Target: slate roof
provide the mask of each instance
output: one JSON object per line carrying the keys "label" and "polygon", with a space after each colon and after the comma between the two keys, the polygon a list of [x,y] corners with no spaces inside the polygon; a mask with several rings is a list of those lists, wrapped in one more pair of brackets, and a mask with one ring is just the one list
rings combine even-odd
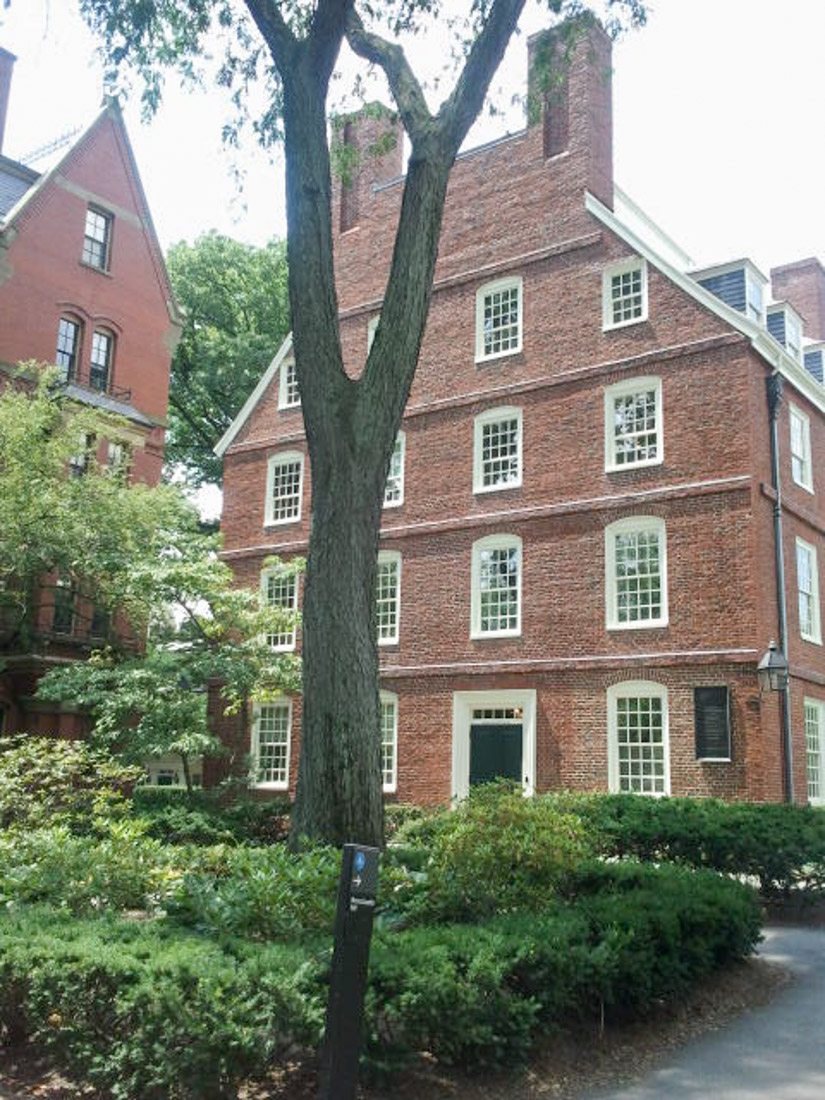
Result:
{"label": "slate roof", "polygon": [[4,218],[23,196],[37,181],[40,177],[40,173],[22,164],[4,156],[0,155],[0,219]]}

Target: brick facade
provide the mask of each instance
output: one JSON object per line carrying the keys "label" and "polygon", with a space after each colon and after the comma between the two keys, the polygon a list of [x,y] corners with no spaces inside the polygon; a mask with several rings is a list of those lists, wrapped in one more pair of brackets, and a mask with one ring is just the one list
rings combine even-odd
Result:
{"label": "brick facade", "polygon": [[[450,180],[428,326],[402,428],[405,434],[404,498],[400,507],[385,509],[381,548],[401,553],[399,641],[381,648],[382,688],[397,695],[397,799],[441,803],[467,790],[470,727],[475,709],[521,714],[526,789],[606,789],[611,774],[611,688],[637,681],[665,689],[666,790],[678,794],[777,800],[783,797],[782,734],[777,696],[759,693],[755,666],[778,630],[766,379],[776,365],[786,380],[779,428],[796,798],[805,800],[807,788],[804,699],[825,700],[823,648],[799,636],[795,538],[816,546],[825,561],[825,489],[814,466],[814,494],[792,481],[789,406],[808,416],[812,456],[825,454],[825,390],[764,337],[646,246],[622,223],[612,179],[609,42],[597,28],[576,49],[561,90],[568,96],[561,122],[544,114],[524,131],[459,156]],[[264,555],[306,552],[311,508],[309,465],[305,460],[301,520],[274,526],[265,524],[266,468],[271,456],[306,449],[300,410],[279,409],[277,369],[250,413],[239,418],[222,445],[225,466],[223,527],[226,553],[240,583],[257,585]],[[399,154],[391,153],[353,181],[341,221],[341,183],[334,185],[336,271],[346,367],[355,377],[367,355],[368,325],[379,313],[403,184]],[[662,625],[610,625],[605,612],[609,525],[634,517],[653,517],[665,525],[667,608]],[[471,636],[473,544],[496,533],[521,540],[521,619],[515,636]],[[649,464],[607,469],[606,391],[633,379],[653,380],[661,395],[660,454]],[[498,408],[521,411],[521,483],[487,492],[474,492],[474,426],[477,415]],[[477,360],[477,295],[487,284],[514,276],[520,279],[522,346],[511,354]],[[694,687],[727,686],[730,703],[730,760],[696,759]],[[625,261],[646,271],[646,312],[631,324],[603,325],[603,280]],[[347,139],[370,143],[382,123],[372,116]],[[290,789],[294,787],[301,737],[293,714]]]}
{"label": "brick facade", "polygon": [[[53,168],[42,175],[0,155],[0,165],[0,387],[5,384],[18,361],[55,362],[60,319],[68,318],[78,329],[75,364],[68,370],[68,393],[80,402],[102,405],[126,418],[132,449],[130,464],[132,479],[155,485],[161,474],[171,355],[180,331],[180,322],[120,110],[110,103]],[[32,700],[37,679],[47,665],[89,654],[91,608],[77,605],[71,631],[58,633],[54,629],[54,585],[46,584],[32,609],[33,650],[21,652],[16,637],[0,637],[5,672],[0,676],[0,710],[5,728],[74,736],[83,731],[82,717]],[[88,209],[100,211],[107,220],[109,235],[105,262],[99,266],[82,260]],[[92,375],[92,344],[97,332],[110,338],[111,356],[106,377]],[[0,116],[5,114],[9,80],[1,88]],[[107,443],[100,440],[98,457],[105,462]],[[4,53],[9,75],[14,58]]]}

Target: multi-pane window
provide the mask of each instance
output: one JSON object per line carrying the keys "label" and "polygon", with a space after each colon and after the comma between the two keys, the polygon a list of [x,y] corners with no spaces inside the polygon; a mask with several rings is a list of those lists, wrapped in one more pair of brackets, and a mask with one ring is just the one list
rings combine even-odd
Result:
{"label": "multi-pane window", "polygon": [[608,388],[605,392],[606,470],[616,470],[662,463],[662,393],[661,380],[657,378],[643,378],[629,381]]}
{"label": "multi-pane window", "polygon": [[522,544],[516,536],[491,536],[474,543],[472,560],[471,627],[473,637],[485,637],[507,635],[518,635],[520,631]]}
{"label": "multi-pane window", "polygon": [[294,361],[288,360],[281,364],[279,392],[279,409],[299,407],[301,403],[300,392],[298,387],[297,374]]}
{"label": "multi-pane window", "polygon": [[384,792],[395,792],[397,783],[397,749],[398,727],[398,703],[397,696],[391,693],[382,691],[380,697],[381,749],[381,760],[382,784]]}
{"label": "multi-pane window", "polygon": [[55,634],[72,634],[74,629],[75,597],[74,587],[69,579],[61,577],[55,582],[54,595],[52,629]]}
{"label": "multi-pane window", "polygon": [[81,433],[78,451],[70,456],[68,462],[68,471],[69,477],[74,478],[82,477],[87,471],[93,459],[94,452],[96,448],[96,439],[94,435],[89,433]]}
{"label": "multi-pane window", "polygon": [[397,551],[380,551],[378,557],[376,596],[377,639],[379,644],[396,644],[399,640],[401,570],[401,557]]}
{"label": "multi-pane window", "polygon": [[802,362],[802,330],[798,321],[786,311],[785,321],[786,350],[798,362]]}
{"label": "multi-pane window", "polygon": [[810,426],[809,417],[791,404],[789,410],[791,466],[793,481],[809,491],[813,491]]}
{"label": "multi-pane window", "polygon": [[107,468],[110,474],[115,476],[126,477],[128,474],[131,461],[131,449],[127,443],[120,441],[109,441],[107,455]]}
{"label": "multi-pane window", "polygon": [[807,772],[807,793],[809,801],[816,803],[823,801],[823,749],[822,745],[823,725],[823,711],[825,711],[825,702],[806,699],[804,704]]}
{"label": "multi-pane window", "polygon": [[400,432],[396,438],[385,486],[384,507],[398,507],[403,503],[404,487],[405,441],[405,433]]}
{"label": "multi-pane window", "polygon": [[299,520],[301,515],[303,471],[303,455],[297,452],[288,452],[270,457],[268,465],[267,494],[265,513],[265,523],[270,524],[279,524]]}
{"label": "multi-pane window", "polygon": [[95,330],[92,337],[92,344],[90,362],[90,376],[89,381],[92,388],[101,391],[106,391],[108,387],[111,366],[113,343],[113,338],[111,334],[102,330]]}
{"label": "multi-pane window", "polygon": [[61,368],[62,376],[65,382],[76,376],[80,343],[81,329],[80,324],[66,317],[61,317],[59,321],[55,364]]}
{"label": "multi-pane window", "polygon": [[818,567],[816,548],[801,539],[796,538],[796,547],[799,627],[802,639],[821,644]]}
{"label": "multi-pane window", "polygon": [[666,548],[664,521],[653,517],[635,517],[610,525],[606,530],[606,570],[607,628],[661,626],[667,623]]}
{"label": "multi-pane window", "polygon": [[288,788],[289,772],[291,717],[291,703],[287,701],[282,703],[266,704],[257,704],[253,734],[253,751],[254,781],[255,785],[281,788]]}
{"label": "multi-pane window", "polygon": [[476,307],[476,359],[480,360],[520,352],[522,344],[522,279],[518,277],[503,280],[483,287],[478,291]]}
{"label": "multi-pane window", "polygon": [[635,258],[605,270],[603,277],[603,329],[609,329],[639,322],[647,319],[647,273],[645,261]]}
{"label": "multi-pane window", "polygon": [[89,206],[87,210],[82,257],[83,262],[103,270],[108,269],[111,238],[111,231],[112,219],[110,215]]}
{"label": "multi-pane window", "polygon": [[669,789],[668,733],[667,692],[662,686],[644,682],[632,682],[612,686],[608,692],[609,777],[610,791],[656,795],[668,794]]}
{"label": "multi-pane window", "polygon": [[[298,585],[297,576],[277,568],[263,572],[262,583],[264,598],[267,605],[274,608],[279,608],[294,614],[297,608]],[[276,631],[267,634],[267,642],[275,650],[287,651],[295,649],[296,639],[296,627],[294,622]]]}
{"label": "multi-pane window", "polygon": [[474,492],[483,492],[519,486],[522,480],[522,414],[519,408],[503,408],[489,411],[476,418],[474,432]]}

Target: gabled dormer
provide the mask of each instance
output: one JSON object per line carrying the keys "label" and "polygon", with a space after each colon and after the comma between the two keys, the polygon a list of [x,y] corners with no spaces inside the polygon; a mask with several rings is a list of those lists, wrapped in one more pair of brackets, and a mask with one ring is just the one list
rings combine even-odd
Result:
{"label": "gabled dormer", "polygon": [[779,302],[768,305],[766,313],[766,323],[768,331],[787,352],[794,359],[801,364],[803,360],[802,351],[802,332],[803,324],[802,319],[788,302]]}
{"label": "gabled dormer", "polygon": [[806,345],[803,349],[803,361],[806,371],[816,379],[821,385],[825,383],[825,342],[819,342]]}
{"label": "gabled dormer", "polygon": [[741,259],[728,263],[715,266],[691,273],[691,277],[708,291],[748,318],[760,324],[765,324],[765,303],[768,280],[749,259]]}

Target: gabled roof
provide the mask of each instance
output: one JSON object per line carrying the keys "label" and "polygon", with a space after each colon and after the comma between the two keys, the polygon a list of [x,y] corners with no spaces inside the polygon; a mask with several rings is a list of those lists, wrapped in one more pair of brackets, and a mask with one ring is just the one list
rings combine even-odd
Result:
{"label": "gabled roof", "polygon": [[229,427],[214,448],[214,453],[220,457],[224,455],[246,423],[276,374],[292,349],[292,336],[290,332],[284,340],[281,346],[249,397]]}
{"label": "gabled roof", "polygon": [[90,142],[94,133],[107,118],[114,125],[126,159],[143,227],[146,234],[156,273],[173,324],[182,324],[182,319],[174,298],[167,270],[120,108],[115,99],[107,99],[97,116],[53,166],[41,175],[7,158],[0,157],[0,193],[4,182],[12,205],[5,209],[0,199],[0,244],[15,224],[26,216],[38,197],[60,177],[68,174],[72,163],[84,145]]}

